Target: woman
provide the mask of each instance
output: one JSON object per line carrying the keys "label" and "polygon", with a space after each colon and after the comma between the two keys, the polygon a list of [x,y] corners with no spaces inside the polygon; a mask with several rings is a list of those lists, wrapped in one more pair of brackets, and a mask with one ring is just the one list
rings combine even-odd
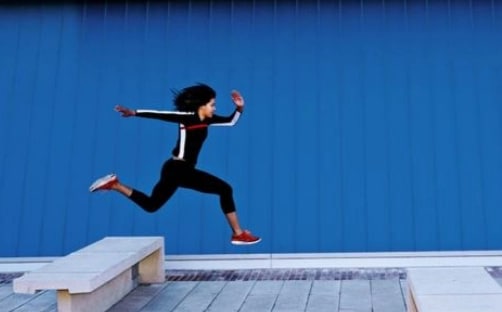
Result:
{"label": "woman", "polygon": [[133,110],[118,105],[114,109],[124,117],[140,117],[156,119],[179,124],[178,137],[177,143],[172,151],[172,157],[167,160],[162,167],[160,179],[154,187],[150,196],[121,183],[115,174],[110,174],[95,181],[90,188],[91,192],[102,190],[114,190],[126,196],[147,212],[153,213],[162,207],[174,193],[178,187],[188,188],[201,192],[219,195],[221,208],[232,230],[231,243],[237,245],[246,245],[258,243],[261,239],[253,235],[249,231],[241,229],[236,212],[232,188],[228,183],[210,174],[196,168],[197,158],[208,133],[208,126],[212,125],[225,126],[234,126],[244,109],[244,100],[238,91],[232,91],[231,95],[236,108],[230,116],[224,117],[214,114],[216,92],[210,87],[204,84],[198,84],[183,89],[179,92],[175,92],[174,103],[177,111]]}

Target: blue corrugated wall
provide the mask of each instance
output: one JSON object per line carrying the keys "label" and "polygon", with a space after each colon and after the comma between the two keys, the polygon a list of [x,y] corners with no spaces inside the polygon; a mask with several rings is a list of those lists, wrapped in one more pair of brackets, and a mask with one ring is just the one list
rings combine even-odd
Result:
{"label": "blue corrugated wall", "polygon": [[[107,235],[165,235],[168,254],[449,250],[502,249],[502,58],[502,5],[496,1],[323,1],[229,1],[113,2],[106,4],[63,4],[0,6],[0,256],[49,256],[65,254]],[[151,120],[122,118],[112,109],[116,103],[133,108],[172,109],[170,88],[180,88],[196,82],[206,82],[218,90],[218,112],[225,115],[234,109],[228,94],[233,87],[242,91],[247,104],[244,116],[234,128],[211,128],[198,166],[232,183],[242,224],[264,238],[261,245],[235,248],[229,244],[229,231],[215,197],[181,189],[161,211],[148,215],[119,194],[90,194],[86,189],[97,176],[116,171],[123,182],[149,193],[176,140],[176,125]]]}

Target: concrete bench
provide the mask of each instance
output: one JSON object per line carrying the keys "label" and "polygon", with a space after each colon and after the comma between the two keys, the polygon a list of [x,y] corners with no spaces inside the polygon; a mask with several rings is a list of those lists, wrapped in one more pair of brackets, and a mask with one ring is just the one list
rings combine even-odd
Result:
{"label": "concrete bench", "polygon": [[164,237],[107,237],[38,269],[27,273],[13,281],[13,290],[17,293],[26,293],[33,294],[41,290],[57,290],[57,297],[58,311],[87,312],[106,311],[140,283],[161,283],[165,282],[164,259]]}
{"label": "concrete bench", "polygon": [[407,300],[407,312],[451,312],[498,312],[502,311],[502,288],[489,274],[484,267],[450,267],[446,268],[437,267],[433,268],[415,268],[407,270],[407,285],[408,289]]}

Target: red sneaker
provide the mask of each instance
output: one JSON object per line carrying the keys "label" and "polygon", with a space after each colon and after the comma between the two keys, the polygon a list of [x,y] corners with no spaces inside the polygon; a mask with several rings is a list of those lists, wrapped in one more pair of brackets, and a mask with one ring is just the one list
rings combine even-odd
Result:
{"label": "red sneaker", "polygon": [[118,177],[114,174],[109,174],[105,176],[96,180],[89,188],[89,192],[94,192],[100,190],[109,190],[113,187],[112,186],[119,182]]}
{"label": "red sneaker", "polygon": [[261,238],[257,237],[253,235],[249,231],[245,230],[239,235],[232,235],[231,242],[232,244],[237,245],[248,245],[255,244],[261,241]]}

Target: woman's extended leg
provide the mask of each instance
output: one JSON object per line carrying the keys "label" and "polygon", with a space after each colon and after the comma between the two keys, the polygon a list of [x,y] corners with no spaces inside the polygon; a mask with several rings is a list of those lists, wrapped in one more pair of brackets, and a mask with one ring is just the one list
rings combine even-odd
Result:
{"label": "woman's extended leg", "polygon": [[113,190],[122,194],[130,199],[147,212],[153,213],[162,207],[176,191],[180,174],[175,163],[171,160],[166,162],[163,166],[160,179],[154,187],[150,196],[147,195],[142,192],[127,186],[121,183],[116,175],[111,174],[97,180],[90,187],[91,192],[102,190]]}
{"label": "woman's extended leg", "polygon": [[206,172],[196,169],[188,171],[181,180],[179,186],[206,193],[219,195],[221,208],[233,232],[232,239],[232,244],[251,244],[259,242],[261,239],[252,235],[249,231],[245,231],[241,228],[236,211],[232,187],[226,182],[221,179]]}

